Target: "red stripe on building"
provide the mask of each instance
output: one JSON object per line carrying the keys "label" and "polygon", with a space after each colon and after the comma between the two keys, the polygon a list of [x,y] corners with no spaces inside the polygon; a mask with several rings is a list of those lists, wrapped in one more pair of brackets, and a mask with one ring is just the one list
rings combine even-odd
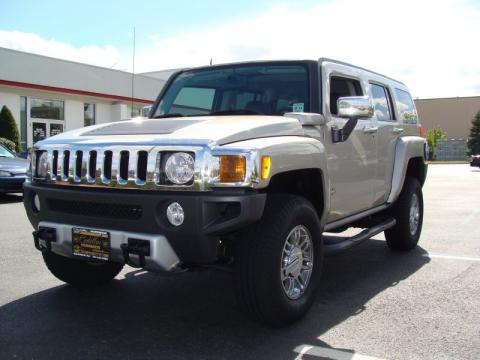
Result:
{"label": "red stripe on building", "polygon": [[87,91],[56,87],[35,84],[20,82],[4,80],[0,80],[0,85],[4,85],[25,88],[40,90],[78,95],[104,98],[108,99],[124,101],[131,102],[135,102],[147,104],[152,104],[154,101],[143,99],[133,98],[129,97],[114,95]]}

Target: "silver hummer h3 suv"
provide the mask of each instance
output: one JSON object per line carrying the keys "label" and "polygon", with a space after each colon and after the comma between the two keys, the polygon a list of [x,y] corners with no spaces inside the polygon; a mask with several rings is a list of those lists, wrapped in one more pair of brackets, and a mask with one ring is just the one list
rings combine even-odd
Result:
{"label": "silver hummer h3 suv", "polygon": [[[338,253],[384,231],[387,246],[394,250],[410,250],[416,246],[421,233],[423,212],[422,188],[428,171],[425,161],[426,148],[413,101],[405,85],[380,74],[334,60],[322,59],[316,61],[275,61],[239,63],[183,70],[171,76],[152,108],[149,117],[82,128],[36,143],[32,152],[31,180],[24,187],[25,209],[34,228],[34,241],[50,271],[58,278],[72,285],[85,286],[106,283],[115,277],[125,264],[150,270],[172,272],[205,267],[232,270],[239,306],[252,317],[268,324],[281,326],[299,319],[311,306],[320,277],[324,254]],[[351,227],[364,229],[354,236],[346,237],[338,234]]]}

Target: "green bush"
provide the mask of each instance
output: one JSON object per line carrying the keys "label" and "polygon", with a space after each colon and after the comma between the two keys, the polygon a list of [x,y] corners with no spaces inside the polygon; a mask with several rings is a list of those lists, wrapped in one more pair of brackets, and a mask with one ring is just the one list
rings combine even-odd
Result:
{"label": "green bush", "polygon": [[472,155],[476,155],[480,154],[480,112],[479,110],[472,121],[472,125],[469,136],[468,141],[469,154]]}
{"label": "green bush", "polygon": [[20,153],[19,133],[17,125],[13,116],[10,110],[4,105],[0,112],[0,137],[5,138],[11,141],[15,144],[15,151]]}
{"label": "green bush", "polygon": [[434,149],[435,150],[436,149],[438,140],[444,140],[448,137],[446,135],[440,127],[436,127],[432,129],[429,129],[426,136],[429,149],[429,155],[428,153],[429,160],[433,160]]}
{"label": "green bush", "polygon": [[12,151],[15,151],[15,143],[7,139],[3,138],[0,137],[0,144],[7,148],[8,149]]}

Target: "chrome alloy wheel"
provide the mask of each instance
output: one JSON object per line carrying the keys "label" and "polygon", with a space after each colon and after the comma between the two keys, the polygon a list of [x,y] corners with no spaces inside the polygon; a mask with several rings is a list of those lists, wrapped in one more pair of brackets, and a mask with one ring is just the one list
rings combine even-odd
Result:
{"label": "chrome alloy wheel", "polygon": [[420,203],[417,194],[414,193],[411,199],[410,206],[409,221],[409,225],[410,233],[413,237],[416,233],[418,228],[420,217]]}
{"label": "chrome alloy wheel", "polygon": [[311,234],[307,228],[303,225],[297,225],[291,230],[286,239],[282,253],[281,264],[281,279],[284,291],[288,298],[293,299],[299,299],[306,290],[309,284],[313,268],[313,246]]}

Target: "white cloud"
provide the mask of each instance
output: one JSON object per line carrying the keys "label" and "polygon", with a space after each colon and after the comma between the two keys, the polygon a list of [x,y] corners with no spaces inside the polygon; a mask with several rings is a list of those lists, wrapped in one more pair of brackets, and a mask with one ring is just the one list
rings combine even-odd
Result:
{"label": "white cloud", "polygon": [[67,43],[61,42],[54,39],[45,39],[36,34],[17,31],[8,31],[0,30],[0,47],[8,48],[58,58],[106,67],[111,67],[120,61],[120,57],[119,53],[115,47],[108,45],[102,47],[94,46],[85,46],[77,48]]}
{"label": "white cloud", "polygon": [[461,1],[420,1],[416,0],[390,1],[379,0],[353,1],[341,0],[306,8],[297,5],[276,7],[267,12],[227,24],[214,25],[204,30],[181,34],[164,39],[159,36],[149,38],[154,46],[137,50],[136,68],[142,71],[151,71],[169,68],[206,65],[212,57],[214,63],[260,59],[279,59],[329,57],[353,63],[388,75],[407,83],[415,97],[431,97],[479,95],[480,73],[480,50],[476,38],[480,31],[480,7]]}

